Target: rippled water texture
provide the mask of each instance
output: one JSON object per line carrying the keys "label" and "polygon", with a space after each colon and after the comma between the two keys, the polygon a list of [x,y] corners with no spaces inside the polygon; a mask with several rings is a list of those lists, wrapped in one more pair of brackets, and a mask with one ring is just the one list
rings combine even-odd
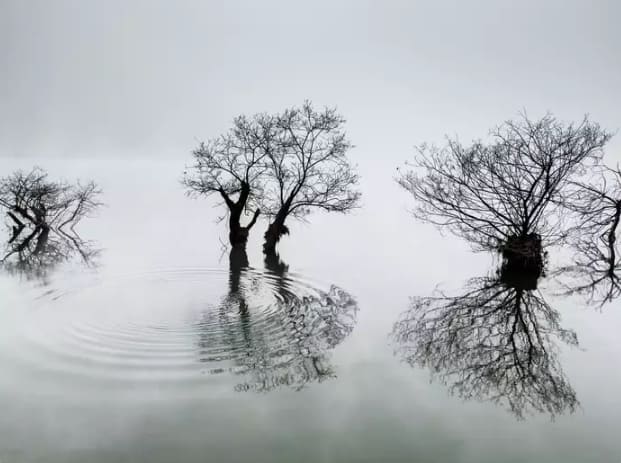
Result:
{"label": "rippled water texture", "polygon": [[328,380],[337,374],[330,362],[331,351],[349,335],[355,325],[357,306],[352,296],[336,286],[317,287],[302,276],[285,276],[249,268],[230,272],[214,269],[176,269],[93,282],[80,288],[48,290],[34,301],[26,314],[16,314],[12,326],[4,326],[3,331],[11,333],[2,340],[11,342],[11,350],[3,349],[3,353],[19,351],[19,355],[4,358],[2,362],[18,362],[17,367],[47,376],[45,387],[55,386],[61,394],[64,381],[88,381],[98,386],[126,389],[132,383],[139,382],[142,394],[145,387],[168,388],[174,393],[191,393],[210,383],[233,384],[236,391],[267,391],[280,387],[302,388],[310,383]]}

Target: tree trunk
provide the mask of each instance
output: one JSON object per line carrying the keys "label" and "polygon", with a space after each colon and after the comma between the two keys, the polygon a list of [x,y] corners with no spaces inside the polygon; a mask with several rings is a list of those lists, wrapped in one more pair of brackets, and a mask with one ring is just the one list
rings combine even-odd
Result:
{"label": "tree trunk", "polygon": [[616,202],[615,207],[615,213],[613,219],[613,223],[608,233],[608,243],[609,253],[608,260],[609,264],[608,275],[611,279],[615,277],[616,269],[616,237],[617,229],[619,225],[621,218],[621,202]]}
{"label": "tree trunk", "polygon": [[240,248],[245,248],[247,242],[248,234],[241,225],[240,221],[241,215],[241,208],[236,205],[230,209],[229,228],[229,239],[230,243],[233,248],[242,247]]}
{"label": "tree trunk", "polygon": [[259,209],[256,210],[250,223],[245,227],[241,226],[241,217],[246,205],[250,192],[250,187],[248,183],[243,182],[238,200],[234,203],[227,194],[222,189],[220,192],[226,203],[229,209],[229,240],[233,249],[245,249],[250,229],[253,227],[260,213]]}
{"label": "tree trunk", "polygon": [[247,240],[247,233],[244,232],[240,222],[242,213],[249,193],[249,186],[244,183],[241,188],[240,196],[237,202],[227,201],[230,213],[229,216],[229,239],[230,243],[233,248],[240,247],[245,247]]}
{"label": "tree trunk", "polygon": [[32,255],[38,255],[45,251],[48,242],[50,230],[49,226],[45,225],[40,226],[40,231],[35,248]]}
{"label": "tree trunk", "polygon": [[285,220],[287,216],[286,210],[281,209],[270,224],[264,236],[265,241],[264,243],[263,250],[266,255],[271,255],[276,254],[276,246],[283,235],[289,234],[289,231],[285,224]]}
{"label": "tree trunk", "polygon": [[[256,222],[261,211],[257,209],[254,214],[249,224],[245,227],[241,226],[240,221],[241,213],[234,218],[236,219],[230,221],[230,229],[229,238],[231,245],[233,249],[239,248],[245,250],[250,230]],[[233,217],[233,213],[231,211],[231,217]]]}
{"label": "tree trunk", "polygon": [[501,250],[503,258],[500,274],[501,281],[511,287],[526,289],[536,289],[537,285],[537,281],[543,273],[544,267],[544,261],[542,245],[540,236],[534,233],[521,236],[511,236],[503,246]]}

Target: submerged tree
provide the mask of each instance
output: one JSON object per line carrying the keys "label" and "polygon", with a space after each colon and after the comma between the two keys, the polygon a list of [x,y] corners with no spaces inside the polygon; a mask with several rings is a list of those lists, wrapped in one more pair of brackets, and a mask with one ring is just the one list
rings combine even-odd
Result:
{"label": "submerged tree", "polygon": [[495,250],[501,252],[510,267],[540,273],[543,265],[542,242],[547,244],[561,241],[565,236],[559,202],[561,190],[587,166],[598,163],[604,146],[612,135],[586,118],[578,124],[560,122],[549,114],[535,122],[524,115],[520,120],[507,122],[491,131],[490,142],[477,141],[466,147],[455,139],[450,139],[444,148],[421,146],[414,164],[407,164],[415,169],[398,174],[397,183],[412,194],[416,200],[415,217],[446,229],[470,242],[476,250]]}
{"label": "submerged tree", "polygon": [[549,413],[552,417],[567,411],[573,412],[579,403],[573,389],[565,377],[557,357],[555,339],[574,346],[578,344],[576,333],[560,327],[560,317],[537,290],[507,285],[495,276],[470,279],[468,292],[460,296],[450,297],[442,294],[435,297],[413,298],[411,306],[394,326],[392,335],[397,344],[397,350],[407,363],[430,368],[433,376],[449,386],[451,392],[465,399],[487,400],[504,405],[519,418],[530,412]]}
{"label": "submerged tree", "polygon": [[594,174],[585,180],[573,182],[571,190],[565,196],[563,203],[572,215],[574,226],[570,228],[568,240],[574,251],[572,263],[557,270],[557,275],[561,277],[567,293],[586,294],[590,301],[601,306],[621,295],[621,256],[618,247],[618,234],[621,230],[619,226],[621,221],[621,171],[618,167],[614,169],[601,165]]}
{"label": "submerged tree", "polygon": [[0,179],[0,206],[6,209],[8,215],[14,223],[14,231],[21,230],[26,227],[51,227],[62,229],[67,226],[74,226],[83,218],[88,216],[96,209],[103,204],[98,200],[102,192],[94,182],[70,184],[64,181],[53,181],[48,178],[48,174],[40,168],[35,168],[28,173],[18,171],[7,177]]}
{"label": "submerged tree", "polygon": [[[182,180],[190,195],[220,194],[229,210],[229,240],[233,247],[245,247],[249,231],[255,223],[261,211],[271,218],[265,237],[264,249],[266,253],[274,253],[279,239],[289,231],[285,223],[290,216],[301,220],[314,209],[329,211],[346,212],[358,205],[360,194],[355,188],[359,178],[345,155],[352,146],[346,138],[343,128],[345,121],[334,109],[315,110],[307,100],[300,108],[294,107],[276,115],[260,114],[248,118],[241,116],[234,120],[234,127],[226,134],[202,144],[193,152],[195,163]],[[240,224],[241,214],[249,207],[254,207],[255,211],[250,223],[245,227]]]}
{"label": "submerged tree", "polygon": [[24,275],[28,278],[44,278],[59,264],[70,260],[77,254],[85,264],[91,265],[99,251],[92,248],[91,244],[81,239],[75,229],[76,225],[85,217],[90,216],[102,203],[98,200],[101,193],[95,182],[70,184],[64,181],[51,181],[43,170],[36,168],[29,173],[17,172],[0,180],[0,206],[6,209],[7,215],[11,222],[11,234],[4,253],[0,258],[0,266],[9,273]]}
{"label": "submerged tree", "polygon": [[307,100],[302,106],[289,109],[275,117],[278,135],[274,141],[273,149],[269,149],[266,156],[267,168],[265,175],[263,195],[258,199],[262,210],[272,218],[265,235],[264,252],[274,254],[277,244],[282,236],[289,232],[286,222],[289,217],[300,219],[305,218],[314,208],[332,212],[348,212],[359,205],[360,193],[355,189],[358,182],[358,176],[346,156],[352,145],[347,139],[343,128],[345,120],[335,109],[327,108],[317,112]]}
{"label": "submerged tree", "polygon": [[241,217],[249,205],[249,201],[256,195],[260,177],[266,169],[265,158],[274,143],[275,129],[273,118],[262,113],[249,118],[242,116],[236,118],[231,129],[225,134],[200,145],[193,153],[195,163],[184,175],[183,182],[189,195],[206,195],[218,194],[227,206],[229,218],[229,240],[232,247],[246,247],[249,232],[256,222],[261,211],[257,208],[247,226],[241,226]]}

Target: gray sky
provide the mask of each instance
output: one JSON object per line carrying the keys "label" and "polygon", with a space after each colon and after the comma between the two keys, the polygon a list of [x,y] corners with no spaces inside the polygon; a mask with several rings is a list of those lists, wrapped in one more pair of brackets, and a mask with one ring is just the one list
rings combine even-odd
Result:
{"label": "gray sky", "polygon": [[[390,160],[390,167],[412,155],[412,146],[425,141],[441,141],[443,134],[458,134],[463,141],[485,135],[490,127],[526,109],[535,117],[549,109],[562,119],[576,119],[586,112],[609,129],[621,128],[621,4],[618,0],[454,1],[279,1],[0,0],[0,156],[186,157],[199,140],[220,134],[236,114],[280,110],[309,98],[319,105],[337,105],[348,120],[349,135],[358,148],[351,154],[363,163]],[[621,134],[611,143],[608,156],[621,158]]]}

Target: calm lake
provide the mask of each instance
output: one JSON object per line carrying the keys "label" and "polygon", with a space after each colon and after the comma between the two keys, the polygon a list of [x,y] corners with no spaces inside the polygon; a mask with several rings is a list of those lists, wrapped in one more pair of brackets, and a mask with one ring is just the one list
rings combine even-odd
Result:
{"label": "calm lake", "polygon": [[[76,251],[56,265],[24,271],[10,267],[0,271],[0,462],[411,462],[515,463],[520,462],[621,462],[621,371],[618,367],[621,354],[621,299],[599,309],[587,306],[582,297],[560,297],[552,278],[544,278],[535,293],[560,315],[559,326],[577,333],[579,346],[571,346],[551,333],[545,345],[579,402],[554,416],[526,407],[520,420],[498,390],[477,389],[470,399],[425,367],[403,361],[404,346],[390,333],[415,296],[429,296],[438,288],[451,295],[464,294],[468,279],[490,275],[498,262],[490,255],[472,253],[466,243],[418,222],[407,212],[412,201],[393,181],[395,165],[377,160],[360,164],[363,207],[348,215],[316,213],[305,223],[290,223],[291,233],[279,246],[281,262],[264,262],[261,247],[265,218],[253,229],[248,246],[249,267],[230,270],[226,224],[216,222],[223,211],[214,200],[187,198],[179,182],[187,157],[168,160],[0,160],[0,176],[37,165],[49,171],[51,178],[93,179],[104,189],[104,207],[76,227],[92,257],[88,266]],[[550,266],[563,251],[550,249]],[[11,234],[3,227],[3,243]]]}

